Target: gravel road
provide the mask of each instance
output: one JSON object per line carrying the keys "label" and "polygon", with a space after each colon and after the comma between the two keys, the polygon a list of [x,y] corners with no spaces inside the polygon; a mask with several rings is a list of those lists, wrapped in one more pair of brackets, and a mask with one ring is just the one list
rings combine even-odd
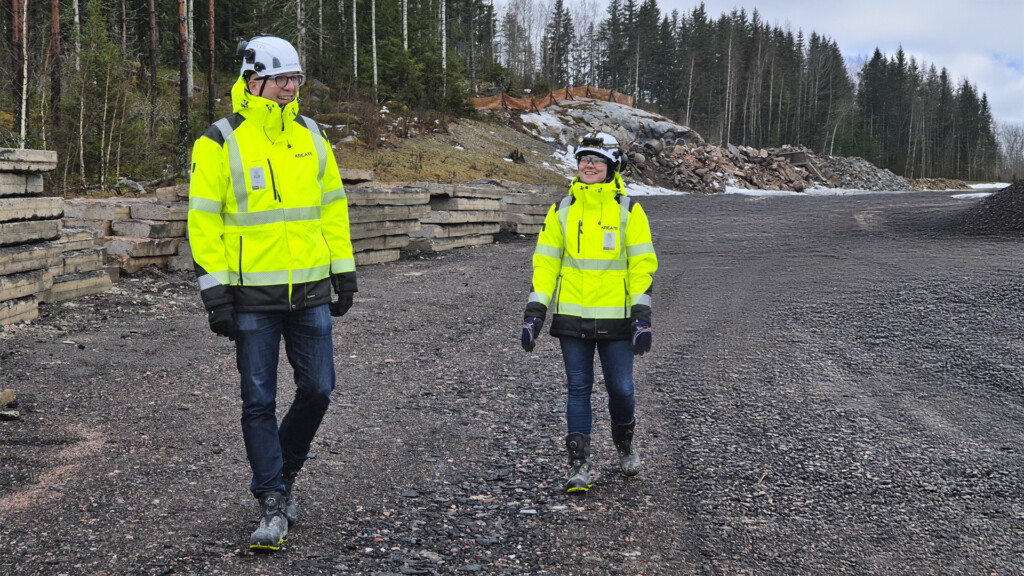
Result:
{"label": "gravel road", "polygon": [[[518,327],[528,288],[532,238],[361,269],[356,307],[335,326],[339,386],[307,467],[296,484],[301,517],[282,553],[255,556],[244,547],[256,518],[238,420],[240,411],[232,346],[209,333],[191,278],[149,271],[126,278],[106,294],[45,308],[38,322],[0,331],[0,386],[18,392],[21,420],[0,422],[0,573],[13,575],[274,574],[470,574],[563,575],[810,574],[1024,574],[1024,300],[1020,278],[1024,263],[1021,236],[952,234],[950,224],[976,202],[934,192],[830,197],[681,196],[641,198],[652,222],[660,264],[655,283],[654,350],[637,361],[638,416],[637,443],[647,469],[635,480],[617,475],[603,391],[595,393],[596,484],[588,494],[569,498],[559,490],[565,473],[563,373],[557,343],[546,334],[529,356],[518,347]],[[280,403],[291,395],[291,376],[282,362]]]}

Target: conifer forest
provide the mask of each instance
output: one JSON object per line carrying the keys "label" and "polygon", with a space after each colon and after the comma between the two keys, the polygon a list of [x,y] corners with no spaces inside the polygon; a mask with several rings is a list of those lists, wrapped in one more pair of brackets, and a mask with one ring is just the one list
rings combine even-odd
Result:
{"label": "conifer forest", "polygon": [[1024,126],[1001,123],[992,114],[987,97],[967,78],[955,78],[939,63],[916,61],[901,49],[889,55],[878,50],[863,62],[849,63],[827,31],[794,30],[768,25],[756,9],[710,15],[702,3],[685,12],[662,13],[655,0],[173,0],[5,0],[0,10],[0,67],[0,146],[57,150],[59,162],[54,178],[67,188],[107,186],[124,176],[138,180],[183,177],[191,144],[212,121],[231,112],[228,95],[239,70],[238,41],[262,34],[279,35],[295,44],[309,79],[303,89],[303,112],[309,115],[378,115],[385,105],[389,113],[436,117],[475,116],[472,96],[543,94],[562,87],[590,85],[632,95],[636,105],[692,127],[711,143],[756,146],[802,145],[827,155],[859,156],[903,176],[988,181],[1024,176]]}

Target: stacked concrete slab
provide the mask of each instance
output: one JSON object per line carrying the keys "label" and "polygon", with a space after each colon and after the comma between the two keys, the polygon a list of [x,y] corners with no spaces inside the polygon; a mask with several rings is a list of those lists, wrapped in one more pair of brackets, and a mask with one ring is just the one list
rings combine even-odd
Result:
{"label": "stacked concrete slab", "polygon": [[429,193],[419,187],[396,187],[350,186],[345,188],[349,206],[350,229],[356,266],[399,260],[401,250],[410,244],[410,236],[418,233],[421,227],[421,219],[430,214]]}
{"label": "stacked concrete slab", "polygon": [[37,318],[39,302],[55,302],[104,291],[111,286],[110,278],[102,269],[102,251],[92,245],[92,241],[79,231],[63,229],[61,220],[65,206],[63,197],[43,197],[43,174],[56,168],[56,153],[51,151],[0,149],[0,326]]}
{"label": "stacked concrete slab", "polygon": [[430,213],[421,219],[422,227],[413,235],[408,249],[434,252],[493,243],[495,234],[501,230],[503,189],[493,186],[477,186],[450,184],[418,183],[413,186],[430,193]]}
{"label": "stacked concrete slab", "polygon": [[80,199],[67,200],[65,208],[65,225],[87,227],[96,231],[98,235],[96,242],[107,249],[106,256],[107,262],[118,267],[122,272],[133,273],[149,265],[168,268],[172,258],[178,255],[179,246],[185,238],[188,206],[187,201],[160,202],[158,197],[150,198]]}
{"label": "stacked concrete slab", "polygon": [[552,204],[556,203],[567,193],[565,189],[551,185],[534,185],[514,183],[508,183],[504,186],[506,191],[502,198],[503,208],[502,231],[526,235],[534,235],[540,232],[546,215]]}

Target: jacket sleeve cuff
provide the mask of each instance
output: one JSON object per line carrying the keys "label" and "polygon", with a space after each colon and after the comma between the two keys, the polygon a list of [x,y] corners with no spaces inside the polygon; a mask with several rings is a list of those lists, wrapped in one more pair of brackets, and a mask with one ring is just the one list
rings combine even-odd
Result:
{"label": "jacket sleeve cuff", "polygon": [[634,320],[641,320],[651,325],[651,310],[650,306],[639,304],[631,306],[631,318]]}
{"label": "jacket sleeve cuff", "polygon": [[530,302],[526,307],[524,314],[524,319],[528,317],[534,317],[542,319],[546,318],[547,307],[537,302]]}
{"label": "jacket sleeve cuff", "polygon": [[358,292],[357,283],[357,277],[355,271],[340,273],[331,275],[332,284],[336,293],[340,294],[347,292]]}

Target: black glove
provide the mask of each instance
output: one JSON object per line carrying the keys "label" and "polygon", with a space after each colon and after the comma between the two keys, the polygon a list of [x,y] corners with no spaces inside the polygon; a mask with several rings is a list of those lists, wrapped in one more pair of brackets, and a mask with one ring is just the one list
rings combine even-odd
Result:
{"label": "black glove", "polygon": [[631,347],[635,355],[642,355],[651,350],[652,340],[652,329],[649,323],[639,319],[633,321],[633,334],[631,343]]}
{"label": "black glove", "polygon": [[218,335],[225,336],[232,342],[236,334],[236,323],[235,310],[233,304],[221,304],[208,311],[208,319],[211,330]]}
{"label": "black glove", "polygon": [[544,320],[543,318],[533,317],[526,317],[523,322],[521,336],[521,343],[524,350],[528,352],[532,351],[535,346],[536,340],[539,336]]}
{"label": "black glove", "polygon": [[353,271],[344,273],[331,274],[330,279],[335,294],[337,294],[338,299],[330,304],[330,311],[331,315],[336,317],[343,316],[352,306],[354,297],[354,293],[358,291],[357,286],[356,273]]}
{"label": "black glove", "polygon": [[330,303],[330,312],[331,316],[338,317],[342,316],[352,307],[354,298],[354,292],[342,292],[338,294],[338,299]]}

